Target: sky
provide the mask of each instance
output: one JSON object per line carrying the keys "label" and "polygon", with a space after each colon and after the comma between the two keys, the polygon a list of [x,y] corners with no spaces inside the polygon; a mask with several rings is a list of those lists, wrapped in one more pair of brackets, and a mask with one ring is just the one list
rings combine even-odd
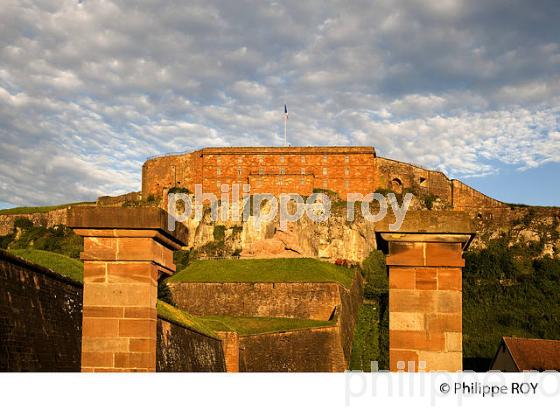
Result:
{"label": "sky", "polygon": [[372,145],[381,156],[438,169],[502,201],[540,205],[560,205],[560,5],[557,0],[490,0],[247,1],[114,1],[2,0],[0,11],[0,207],[67,203],[140,190],[142,163],[150,156],[211,146],[282,146],[284,103],[289,109],[288,140],[291,145]]}

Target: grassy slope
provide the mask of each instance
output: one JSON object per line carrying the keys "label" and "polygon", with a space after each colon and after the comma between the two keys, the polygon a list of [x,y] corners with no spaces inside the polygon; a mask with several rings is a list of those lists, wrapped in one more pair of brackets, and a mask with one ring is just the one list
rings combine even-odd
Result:
{"label": "grassy slope", "polygon": [[346,287],[350,287],[355,274],[354,270],[309,258],[301,258],[297,259],[265,259],[231,260],[195,260],[186,268],[168,280],[172,282],[221,282],[225,283],[234,282],[337,282]]}
{"label": "grassy slope", "polygon": [[242,317],[220,316],[209,316],[200,318],[206,325],[217,331],[235,331],[242,335],[249,335],[272,332],[287,331],[297,329],[331,326],[335,325],[335,321],[322,321],[306,319],[279,318],[277,317]]}
{"label": "grassy slope", "polygon": [[329,321],[321,321],[305,319],[276,318],[262,317],[242,317],[220,316],[195,316],[159,300],[157,306],[158,315],[162,318],[210,336],[214,337],[218,337],[215,332],[224,331],[235,331],[242,335],[250,335],[264,333],[316,327],[332,326],[336,323]]}
{"label": "grassy slope", "polygon": [[0,215],[15,215],[20,214],[41,213],[45,213],[54,210],[64,208],[69,206],[84,205],[95,204],[95,202],[76,202],[78,203],[73,203],[57,205],[49,206],[24,207],[19,207],[0,210]]}
{"label": "grassy slope", "polygon": [[203,334],[216,338],[218,337],[211,327],[206,324],[201,318],[192,315],[171,305],[160,300],[157,301],[157,310],[158,316],[169,321],[179,324]]}
{"label": "grassy slope", "polygon": [[83,264],[81,261],[59,254],[42,250],[28,249],[16,249],[8,251],[11,253],[38,265],[45,267],[77,281],[82,282],[83,280]]}

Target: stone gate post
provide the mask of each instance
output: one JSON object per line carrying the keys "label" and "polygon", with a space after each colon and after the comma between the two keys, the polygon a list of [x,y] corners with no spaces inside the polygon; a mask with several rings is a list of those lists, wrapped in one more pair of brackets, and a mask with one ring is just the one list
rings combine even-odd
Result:
{"label": "stone gate post", "polygon": [[82,207],[69,210],[69,225],[79,235],[84,237],[84,251],[81,256],[84,262],[84,279],[81,371],[156,371],[156,361],[157,281],[161,276],[174,274],[173,250],[179,249],[186,242],[186,228],[179,223],[173,233],[167,229],[167,214],[159,208],[114,208]]}
{"label": "stone gate post", "polygon": [[389,278],[389,331],[390,371],[419,371],[462,371],[462,269],[464,265],[462,254],[474,236],[469,217],[460,212],[409,211],[401,228],[397,231],[390,231],[386,222],[376,228],[378,244],[387,254],[387,263]]}

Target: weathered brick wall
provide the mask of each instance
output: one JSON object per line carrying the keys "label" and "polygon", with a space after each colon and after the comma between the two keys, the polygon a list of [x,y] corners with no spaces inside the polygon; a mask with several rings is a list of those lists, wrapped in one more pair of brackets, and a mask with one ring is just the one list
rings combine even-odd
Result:
{"label": "weathered brick wall", "polygon": [[366,194],[381,188],[391,189],[397,192],[413,187],[427,194],[435,195],[458,211],[474,208],[498,209],[504,204],[494,200],[458,181],[451,181],[444,173],[407,163],[376,156],[373,147],[235,147],[229,148],[207,148],[189,153],[157,157],[144,162],[142,173],[142,192],[145,199],[152,195],[157,198],[165,198],[170,187],[184,187],[193,192],[195,184],[202,184],[203,192],[220,195],[220,184],[250,184],[252,193],[273,193],[292,192],[307,196],[316,188],[328,189],[337,192],[343,200],[349,192]]}
{"label": "weathered brick wall", "polygon": [[157,372],[222,372],[226,371],[225,359],[221,341],[217,339],[199,333],[187,328],[165,320],[157,319],[157,328],[156,365]]}
{"label": "weathered brick wall", "polygon": [[329,320],[334,311],[335,307],[341,303],[339,285],[332,283],[170,283],[169,287],[171,291],[173,300],[178,307],[196,315],[225,315],[236,316],[305,318],[317,320]]}
{"label": "weathered brick wall", "polygon": [[303,329],[279,333],[270,333],[248,336],[240,336],[239,341],[240,362],[239,367],[241,372],[341,372],[347,370],[346,362],[340,342],[338,327]]}
{"label": "weathered brick wall", "polygon": [[373,192],[373,179],[375,150],[371,147],[241,147],[239,148],[207,148],[187,154],[160,157],[148,160],[143,167],[143,194],[146,199],[150,194],[161,198],[169,187],[179,186],[194,191],[194,184],[201,184],[205,193],[220,194],[220,184],[242,184],[251,183],[252,191],[266,193],[293,192],[308,195],[314,188],[331,189],[343,197],[349,192]]}
{"label": "weathered brick wall", "polygon": [[81,285],[39,266],[27,262],[0,250],[0,371],[80,371],[82,315],[82,289]]}

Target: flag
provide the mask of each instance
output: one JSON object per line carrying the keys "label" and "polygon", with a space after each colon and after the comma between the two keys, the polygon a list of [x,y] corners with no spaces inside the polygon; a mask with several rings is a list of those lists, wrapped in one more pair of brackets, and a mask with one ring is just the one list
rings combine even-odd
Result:
{"label": "flag", "polygon": [[287,106],[285,103],[285,118],[288,119],[288,113]]}

